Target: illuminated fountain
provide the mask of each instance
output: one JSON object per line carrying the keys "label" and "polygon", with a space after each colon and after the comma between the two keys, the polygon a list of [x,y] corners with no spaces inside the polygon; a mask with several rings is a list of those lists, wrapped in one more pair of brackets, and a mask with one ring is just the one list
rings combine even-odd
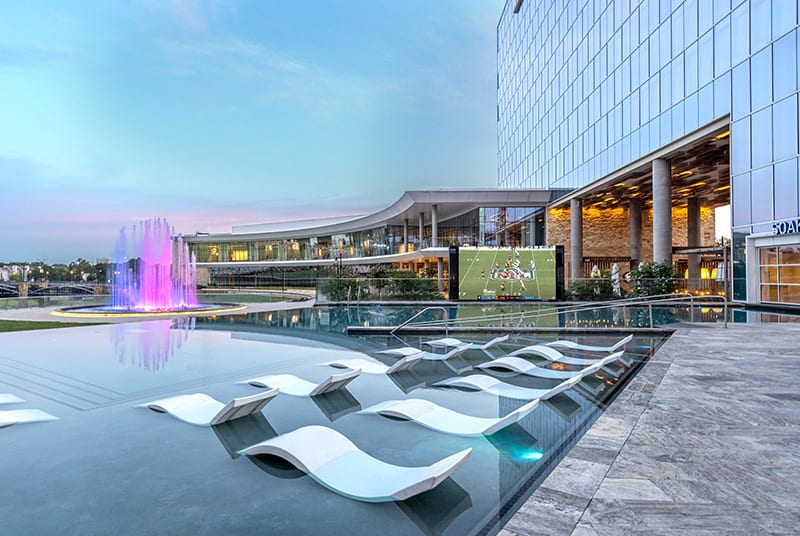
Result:
{"label": "illuminated fountain", "polygon": [[141,222],[129,232],[122,228],[115,247],[111,268],[112,299],[110,309],[126,311],[149,312],[179,311],[197,308],[195,259],[181,235],[174,235],[165,219],[152,219]]}
{"label": "illuminated fountain", "polygon": [[246,307],[236,304],[201,304],[198,300],[196,290],[196,270],[195,259],[181,235],[176,235],[165,219],[158,218],[143,221],[129,229],[122,228],[115,246],[112,262],[109,268],[109,277],[111,284],[111,303],[105,306],[77,307],[63,308],[52,314],[67,316],[121,317],[126,316],[159,316],[188,314],[207,314],[240,310]]}

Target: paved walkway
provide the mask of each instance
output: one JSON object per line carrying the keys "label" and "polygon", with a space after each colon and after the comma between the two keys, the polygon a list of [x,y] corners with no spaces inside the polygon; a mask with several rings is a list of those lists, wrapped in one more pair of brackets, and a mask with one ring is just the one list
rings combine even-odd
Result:
{"label": "paved walkway", "polygon": [[598,421],[501,531],[501,536],[556,535],[590,536],[601,535],[794,535],[800,533],[800,324],[732,324],[730,328],[702,325],[680,328],[656,353]]}

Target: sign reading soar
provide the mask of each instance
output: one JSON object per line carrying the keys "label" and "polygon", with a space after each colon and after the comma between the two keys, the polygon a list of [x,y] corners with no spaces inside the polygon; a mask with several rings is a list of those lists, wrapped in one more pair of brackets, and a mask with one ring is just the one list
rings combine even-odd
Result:
{"label": "sign reading soar", "polygon": [[775,222],[772,225],[772,234],[775,235],[791,234],[800,232],[800,218],[791,219]]}

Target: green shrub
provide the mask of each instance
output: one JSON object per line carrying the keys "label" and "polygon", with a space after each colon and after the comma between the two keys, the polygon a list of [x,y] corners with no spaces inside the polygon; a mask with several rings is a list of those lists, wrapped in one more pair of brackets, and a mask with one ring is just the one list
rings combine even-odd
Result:
{"label": "green shrub", "polygon": [[353,277],[343,276],[339,276],[330,278],[322,282],[320,286],[320,291],[331,301],[357,300],[360,296],[365,283]]}
{"label": "green shrub", "polygon": [[390,292],[396,297],[402,299],[419,300],[436,299],[441,297],[437,287],[437,283],[436,279],[418,278],[414,272],[406,272],[396,271],[391,273],[392,278],[388,286]]}
{"label": "green shrub", "polygon": [[680,277],[673,267],[671,263],[665,262],[654,263],[654,262],[643,263],[638,269],[631,270],[630,274],[632,291],[637,296],[650,296],[668,294],[674,292],[674,280]]}
{"label": "green shrub", "polygon": [[570,299],[578,301],[603,301],[612,300],[618,298],[614,293],[611,280],[607,278],[592,278],[594,279],[574,281],[570,284],[569,295]]}

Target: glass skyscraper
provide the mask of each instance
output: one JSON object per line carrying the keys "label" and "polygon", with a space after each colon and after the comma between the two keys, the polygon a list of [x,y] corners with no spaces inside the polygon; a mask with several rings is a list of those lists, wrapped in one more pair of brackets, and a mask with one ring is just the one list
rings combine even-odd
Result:
{"label": "glass skyscraper", "polygon": [[[800,303],[800,166],[798,138],[799,39],[798,0],[507,0],[497,28],[498,78],[498,187],[505,188],[569,189],[560,210],[570,209],[572,254],[581,255],[595,224],[604,221],[603,210],[630,216],[630,258],[637,260],[668,260],[677,247],[713,246],[713,240],[700,235],[702,211],[730,204],[734,257],[734,298],[755,303]],[[559,203],[555,203],[548,220],[555,228]]]}

